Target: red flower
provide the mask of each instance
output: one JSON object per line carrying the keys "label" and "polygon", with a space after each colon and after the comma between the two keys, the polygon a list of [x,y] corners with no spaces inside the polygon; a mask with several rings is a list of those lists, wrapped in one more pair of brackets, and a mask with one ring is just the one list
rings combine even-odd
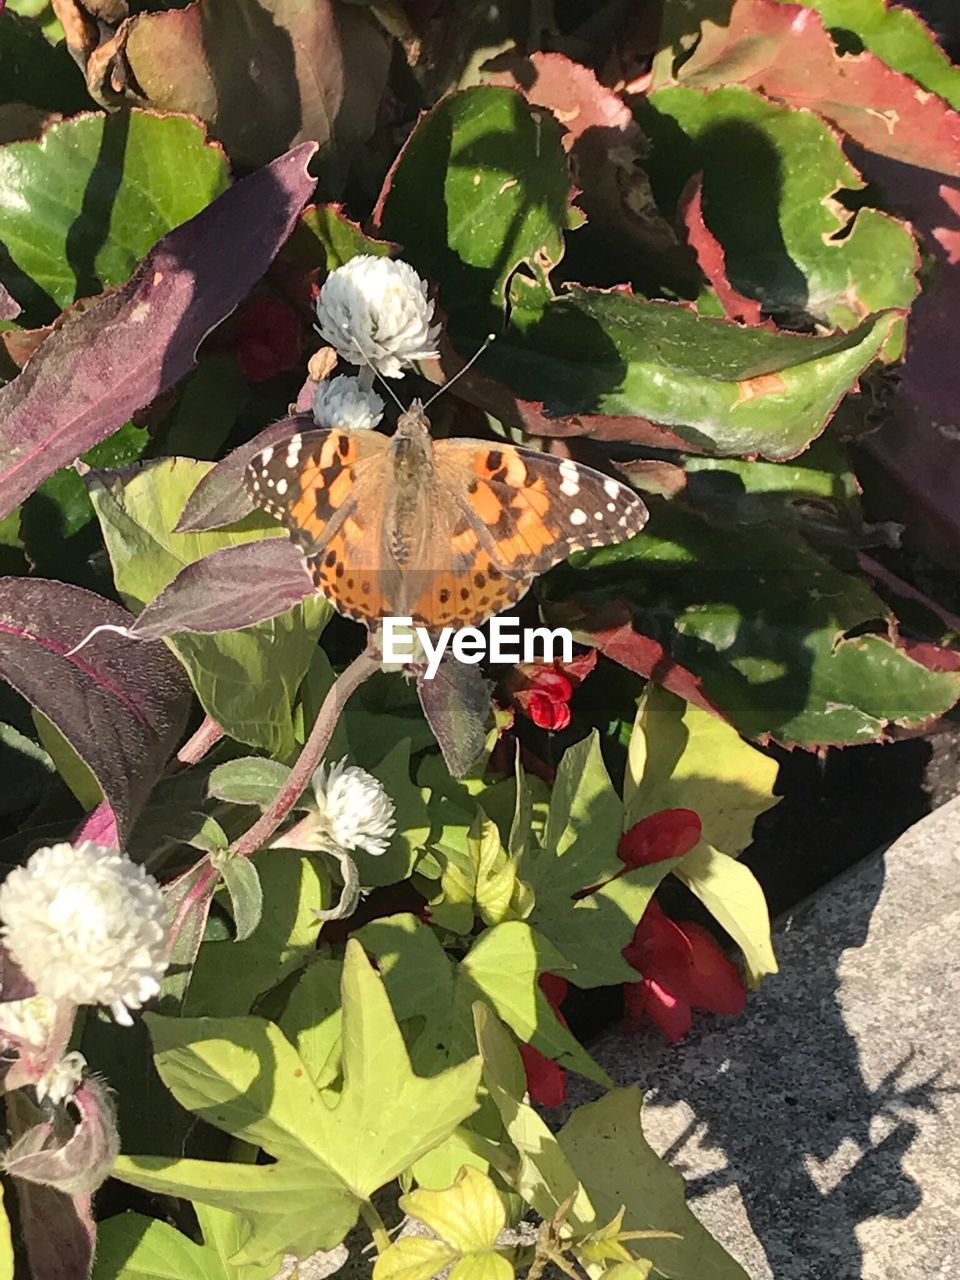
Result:
{"label": "red flower", "polygon": [[645,1015],[651,1018],[671,1042],[676,1042],[690,1030],[693,1007],[721,1014],[739,1014],[744,1009],[746,992],[739,972],[707,930],[692,922],[677,923],[666,915],[655,901],[651,901],[637,927],[632,942],[622,951],[626,960],[644,976],[642,982],[624,985],[627,1025],[639,1023]]}
{"label": "red flower", "polygon": [[291,307],[278,299],[261,297],[250,299],[240,307],[235,320],[235,331],[237,339],[236,354],[242,371],[251,382],[265,381],[278,373],[294,368],[301,358],[302,340],[300,319]]}
{"label": "red flower", "polygon": [[571,715],[569,704],[573,691],[594,668],[597,660],[596,650],[590,650],[584,654],[575,656],[569,663],[558,659],[549,664],[540,662],[519,664],[508,681],[509,691],[516,706],[539,727],[550,731],[561,730],[569,726]]}
{"label": "red flower", "polygon": [[[544,1106],[553,1107],[560,1105],[565,1099],[566,1085],[565,1071],[559,1064],[528,1044],[520,1044],[520,1051],[526,1074],[528,1091],[532,1100]],[[547,973],[540,975],[539,985],[563,1025],[568,1025],[560,1010],[560,1006],[566,995],[568,985],[565,979],[556,975]]]}
{"label": "red flower", "polygon": [[665,809],[650,815],[637,823],[621,836],[618,848],[618,856],[625,864],[625,869],[631,869],[651,864],[664,859],[683,856],[699,842],[702,832],[701,822],[697,813],[687,809]]}

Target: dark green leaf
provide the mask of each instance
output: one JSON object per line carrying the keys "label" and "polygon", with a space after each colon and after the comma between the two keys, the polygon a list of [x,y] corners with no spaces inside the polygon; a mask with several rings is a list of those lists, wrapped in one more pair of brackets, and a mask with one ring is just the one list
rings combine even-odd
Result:
{"label": "dark green leaf", "polygon": [[193,120],[134,111],[105,116],[92,113],[51,125],[39,141],[17,142],[0,147],[0,186],[19,195],[0,210],[0,240],[6,248],[0,259],[0,278],[24,308],[23,324],[47,323],[77,298],[88,297],[127,279],[141,258],[167,231],[191,218],[225,189],[229,181],[223,150],[207,141],[203,128]]}
{"label": "dark green leaf", "polygon": [[402,245],[404,253],[420,270],[439,281],[444,309],[451,315],[471,306],[488,307],[491,316],[503,307],[506,280],[522,262],[542,274],[561,258],[563,244],[562,233],[567,224],[570,180],[556,120],[547,111],[531,108],[517,91],[481,86],[450,95],[422,118],[387,180],[379,208],[378,229]]}

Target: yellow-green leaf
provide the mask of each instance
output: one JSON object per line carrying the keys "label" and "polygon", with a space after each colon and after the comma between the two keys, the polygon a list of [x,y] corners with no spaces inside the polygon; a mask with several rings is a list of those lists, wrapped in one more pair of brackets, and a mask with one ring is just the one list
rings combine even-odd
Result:
{"label": "yellow-green leaf", "polygon": [[738,854],[751,842],[755,818],[778,802],[772,791],[778,768],[777,763],[744,741],[730,724],[651,683],[640,702],[631,738],[624,789],[627,828],[650,814],[666,808],[686,808],[696,811],[702,821],[704,841],[731,854]]}
{"label": "yellow-green leaf", "polygon": [[731,856],[702,841],[677,864],[676,873],[701,900],[745,954],[750,985],[756,987],[763,976],[777,972],[777,963],[772,945],[769,912],[761,886],[749,868]]}

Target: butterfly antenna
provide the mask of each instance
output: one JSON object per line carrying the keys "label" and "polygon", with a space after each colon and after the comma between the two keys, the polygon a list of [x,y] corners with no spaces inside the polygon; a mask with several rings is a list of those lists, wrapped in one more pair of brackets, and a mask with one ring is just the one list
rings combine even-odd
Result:
{"label": "butterfly antenna", "polygon": [[[356,349],[359,353],[364,364],[369,368],[375,379],[379,381],[402,412],[406,412],[407,408],[402,402],[386,379],[380,373],[362,350],[356,345]],[[350,344],[350,334],[331,316],[330,318],[336,326],[341,336]],[[315,331],[322,334],[319,326],[314,325]]]}
{"label": "butterfly antenna", "polygon": [[475,353],[461,368],[457,373],[442,385],[426,403],[423,407],[424,411],[442,394],[448,390],[458,379],[464,375],[486,350],[496,338],[496,334],[490,333]]}

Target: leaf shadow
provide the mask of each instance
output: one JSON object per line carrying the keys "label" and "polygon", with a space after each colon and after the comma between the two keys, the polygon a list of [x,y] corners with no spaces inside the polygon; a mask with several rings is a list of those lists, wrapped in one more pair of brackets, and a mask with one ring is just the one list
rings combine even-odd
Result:
{"label": "leaf shadow", "polygon": [[106,243],[110,232],[112,213],[125,173],[125,161],[130,125],[130,111],[125,110],[107,114],[104,118],[97,158],[85,186],[80,208],[67,232],[65,244],[65,256],[76,281],[74,299],[92,297],[102,292],[103,285],[96,268],[97,256]]}

